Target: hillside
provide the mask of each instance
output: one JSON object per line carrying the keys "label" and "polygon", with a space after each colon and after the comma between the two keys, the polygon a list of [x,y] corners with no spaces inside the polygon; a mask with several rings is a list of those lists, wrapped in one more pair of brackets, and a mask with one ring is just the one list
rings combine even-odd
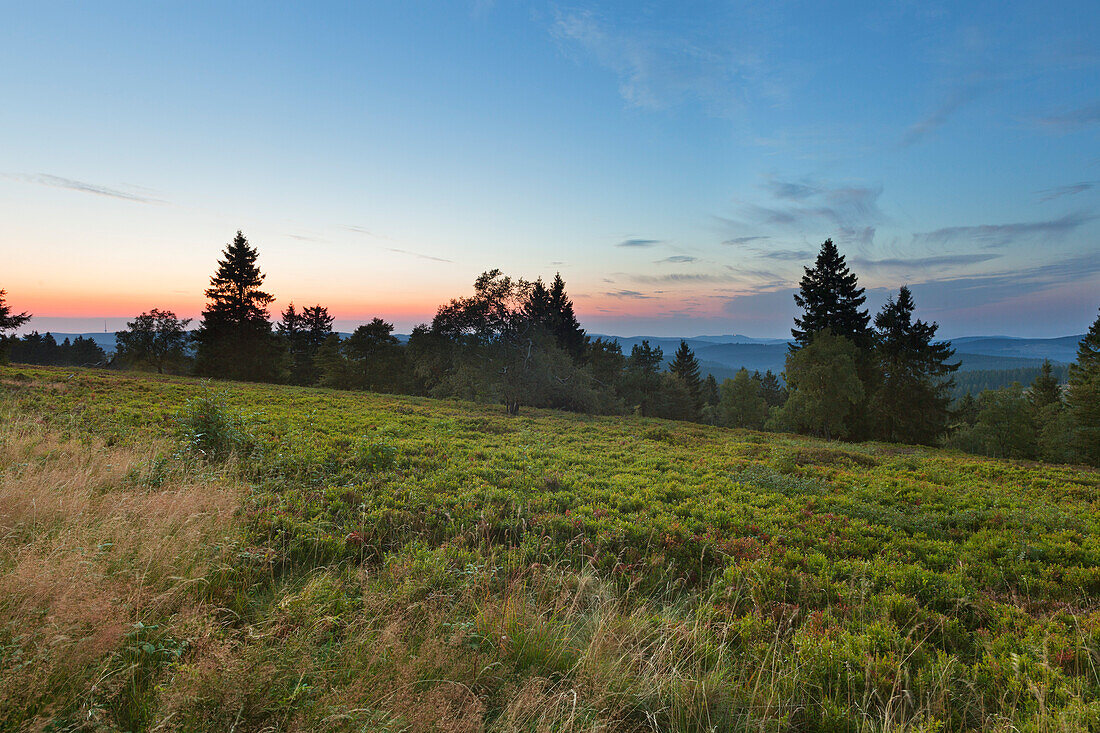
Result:
{"label": "hillside", "polygon": [[1015,463],[898,445],[837,443],[647,419],[598,418],[532,410],[510,419],[497,407],[419,398],[61,369],[0,366],[0,729],[463,731],[825,731],[1086,730],[1100,725],[1100,474],[1083,468]]}

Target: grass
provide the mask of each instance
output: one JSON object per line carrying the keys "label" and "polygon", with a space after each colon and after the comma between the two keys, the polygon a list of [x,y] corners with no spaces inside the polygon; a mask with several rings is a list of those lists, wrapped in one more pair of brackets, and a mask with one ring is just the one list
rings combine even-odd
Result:
{"label": "grass", "polygon": [[938,450],[879,444],[842,445],[803,438],[642,419],[591,418],[537,410],[512,419],[497,408],[448,401],[75,370],[0,367],[0,728],[14,730],[651,731],[1076,731],[1100,728],[1100,474],[1090,469],[993,460]]}

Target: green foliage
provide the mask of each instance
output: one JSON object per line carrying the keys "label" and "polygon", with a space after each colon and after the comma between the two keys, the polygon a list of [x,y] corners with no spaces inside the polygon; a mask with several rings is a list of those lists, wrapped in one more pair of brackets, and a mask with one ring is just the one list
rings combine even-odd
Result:
{"label": "green foliage", "polygon": [[1100,465],[1100,317],[1099,315],[1078,347],[1077,361],[1070,366],[1066,401],[1076,427],[1076,444],[1084,459],[1094,465]]}
{"label": "green foliage", "polygon": [[230,406],[225,392],[216,392],[207,387],[197,396],[189,400],[175,417],[175,428],[176,436],[185,450],[211,461],[222,461],[233,455],[248,457],[257,447],[248,422],[241,413]]}
{"label": "green foliage", "polygon": [[728,427],[746,428],[756,430],[761,430],[767,417],[768,407],[759,381],[751,377],[746,369],[742,368],[736,374],[734,378],[725,380],[721,386],[721,397],[719,405],[719,424]]}
{"label": "green foliage", "polygon": [[1036,418],[1030,402],[1021,386],[1017,384],[1008,388],[983,392],[977,400],[977,416],[974,424],[958,431],[947,441],[947,445],[968,452],[1004,458],[1034,458],[1037,453]]}
{"label": "green foliage", "polygon": [[[498,408],[417,398],[238,384],[215,398],[192,380],[137,378],[81,370],[59,390],[57,370],[27,369],[28,377],[4,393],[7,408],[78,432],[141,444],[158,435],[182,402],[201,416],[185,434],[207,434],[206,425],[236,424],[250,436],[246,477],[225,561],[199,583],[181,579],[172,594],[195,593],[212,615],[201,624],[169,618],[139,638],[119,640],[102,668],[121,684],[95,699],[107,727],[174,726],[187,730],[331,729],[507,729],[543,719],[551,730],[591,722],[588,728],[690,730],[745,728],[749,722],[768,730],[980,730],[985,729],[1086,730],[1096,725],[1100,688],[1093,663],[1100,639],[1094,608],[1100,589],[1095,472],[1067,467],[1016,464],[929,449],[876,444],[842,446],[799,436],[753,434],[643,418],[593,418],[534,411],[516,420]],[[12,631],[0,625],[0,683],[35,656]],[[32,711],[0,709],[16,721],[78,719],[79,706],[25,703]],[[850,353],[851,346],[836,338],[825,352]],[[142,470],[155,487],[160,468]]]}
{"label": "green foliage", "polygon": [[833,335],[829,329],[816,334],[808,344],[788,356],[785,374],[790,396],[773,423],[780,427],[827,438],[843,438],[851,432],[851,418],[865,397],[857,369],[859,354],[854,344],[845,337]]}

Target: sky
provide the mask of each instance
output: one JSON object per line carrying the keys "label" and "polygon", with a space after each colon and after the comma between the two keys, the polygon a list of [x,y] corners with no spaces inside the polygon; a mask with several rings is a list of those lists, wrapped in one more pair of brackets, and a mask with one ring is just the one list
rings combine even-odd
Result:
{"label": "sky", "polygon": [[198,318],[220,252],[239,228],[257,249],[274,306],[324,304],[345,330],[379,315],[406,332],[451,298],[467,295],[477,274],[494,267],[527,280],[561,273],[587,330],[620,335],[789,334],[798,280],[827,236],[836,241],[876,309],[903,284],[913,288],[919,317],[938,322],[943,337],[982,334],[1040,337],[1083,333],[1096,316],[1100,291],[1100,4],[1093,2],[692,2],[553,3],[519,0],[432,2],[0,2],[0,285],[14,309],[34,313],[29,329],[78,332],[122,328],[128,318],[155,307]]}

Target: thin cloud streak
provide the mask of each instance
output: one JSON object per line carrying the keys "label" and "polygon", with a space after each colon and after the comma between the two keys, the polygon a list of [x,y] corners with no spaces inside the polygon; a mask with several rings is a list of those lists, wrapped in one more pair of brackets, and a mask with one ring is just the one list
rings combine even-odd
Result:
{"label": "thin cloud streak", "polygon": [[980,93],[982,87],[978,84],[970,84],[955,90],[949,94],[933,112],[913,125],[908,129],[900,142],[900,147],[907,147],[913,145],[937,129],[941,127],[961,108],[975,99]]}
{"label": "thin cloud streak", "polygon": [[1037,123],[1042,127],[1057,132],[1067,132],[1100,123],[1100,100],[1091,104],[1064,112],[1060,114],[1053,115],[1038,119]]}
{"label": "thin cloud streak", "polygon": [[168,202],[160,199],[120,190],[100,185],[47,174],[21,176],[17,177],[27,182],[101,196],[145,204],[163,204]]}
{"label": "thin cloud streak", "polygon": [[662,240],[645,239],[635,238],[624,240],[615,245],[616,247],[631,248],[642,248],[653,247],[662,244]]}
{"label": "thin cloud streak", "polygon": [[403,249],[395,248],[388,248],[388,251],[403,254],[422,259],[444,263],[454,263],[454,261],[450,259],[442,258]]}
{"label": "thin cloud streak", "polygon": [[1006,246],[1022,238],[1037,236],[1051,237],[1070,233],[1097,217],[1083,212],[1076,212],[1051,220],[988,225],[946,227],[929,232],[913,234],[914,242],[930,244],[946,244],[954,240],[963,239],[984,243],[984,246],[991,248]]}
{"label": "thin cloud streak", "polygon": [[1039,200],[1041,202],[1047,202],[1065,196],[1075,195],[1089,190],[1095,188],[1095,182],[1081,182],[1079,183],[1056,187],[1039,191],[1040,194],[1043,194]]}

